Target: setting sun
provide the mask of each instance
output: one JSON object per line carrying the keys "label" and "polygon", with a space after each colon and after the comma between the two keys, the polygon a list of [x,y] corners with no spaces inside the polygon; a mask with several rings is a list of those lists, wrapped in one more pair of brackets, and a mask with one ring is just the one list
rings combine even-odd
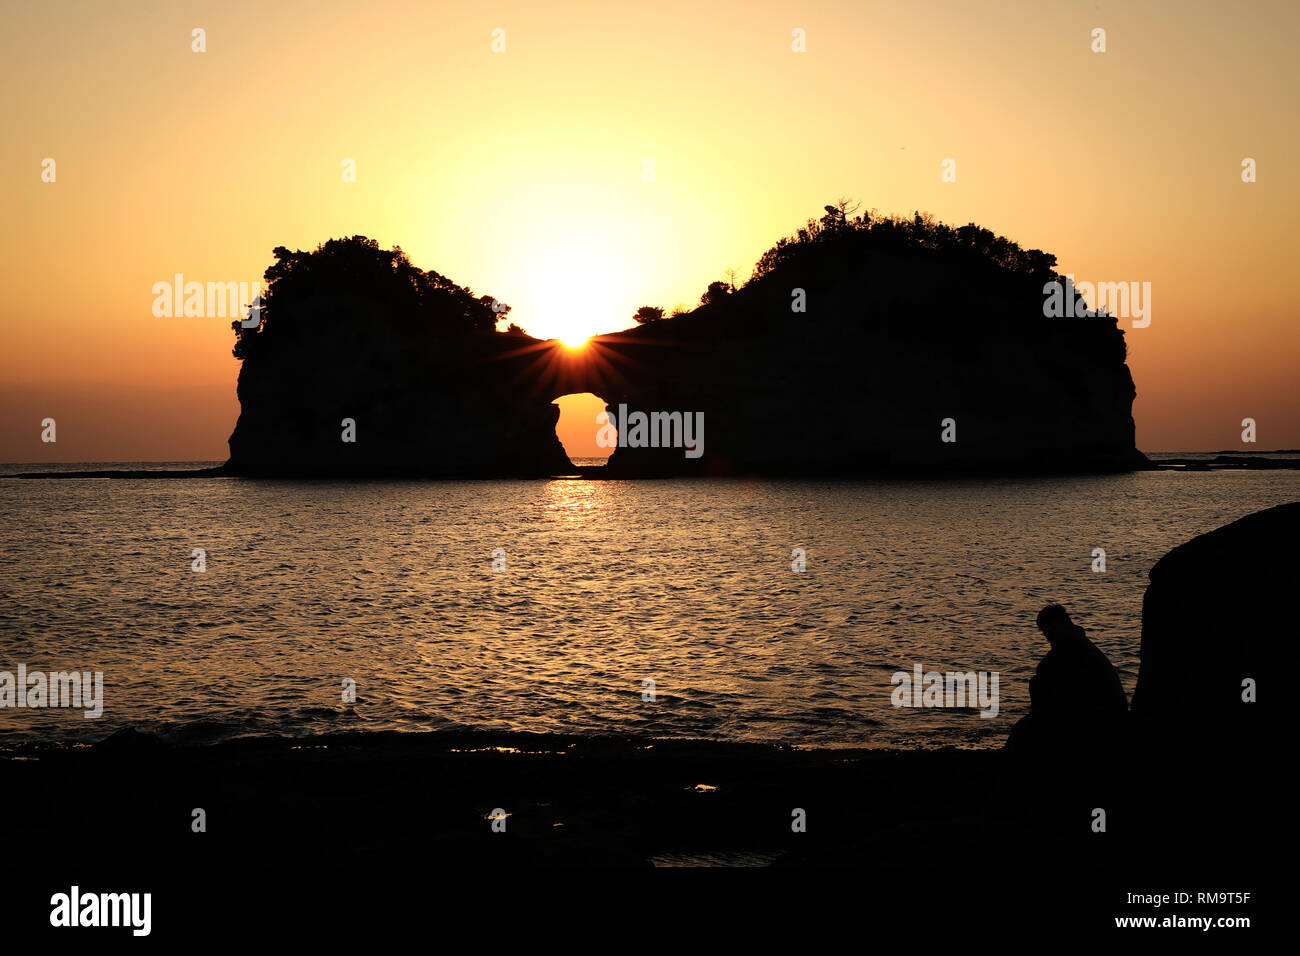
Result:
{"label": "setting sun", "polygon": [[502,298],[512,307],[507,319],[539,339],[557,338],[571,348],[581,347],[593,335],[630,327],[636,304],[629,304],[627,290],[634,285],[635,261],[621,261],[597,240],[578,235],[538,240],[539,246],[520,256],[518,277],[503,289]]}

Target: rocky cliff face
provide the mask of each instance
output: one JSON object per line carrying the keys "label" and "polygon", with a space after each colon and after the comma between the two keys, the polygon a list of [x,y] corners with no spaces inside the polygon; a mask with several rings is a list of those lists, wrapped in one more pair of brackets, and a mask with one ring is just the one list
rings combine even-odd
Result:
{"label": "rocky cliff face", "polygon": [[[605,399],[613,412],[679,413],[703,424],[702,453],[688,455],[679,435],[663,436],[672,447],[630,447],[631,423],[617,421],[622,441],[609,463],[610,476],[1089,472],[1133,469],[1147,463],[1134,446],[1133,397],[1124,337],[1113,318],[1045,319],[1042,288],[1052,257],[999,250],[1000,261],[961,246],[930,248],[914,237],[885,243],[847,228],[836,242],[810,243],[764,267],[755,281],[694,312],[595,340],[583,350],[492,331],[495,315],[479,312],[471,293],[363,240],[335,241],[311,254],[276,250],[280,263],[267,272],[270,291],[260,330],[241,333],[240,418],[230,441],[229,473],[254,475],[366,475],[467,476],[550,475],[571,470],[555,434],[555,397],[588,390]],[[344,418],[355,421],[355,442],[344,441]]]}
{"label": "rocky cliff face", "polygon": [[[282,353],[246,358],[237,385],[242,410],[231,440],[227,472],[255,476],[316,477],[339,476],[477,477],[547,476],[573,470],[555,431],[559,410],[549,395],[528,396],[513,390],[510,370],[516,363],[501,358],[520,346],[512,337],[490,332],[453,336],[402,336],[360,326],[337,336],[300,343]],[[353,423],[352,441],[345,441],[345,418]]]}
{"label": "rocky cliff face", "polygon": [[536,341],[493,331],[499,315],[491,299],[478,297],[442,276],[415,268],[400,250],[381,250],[373,240],[357,237],[327,242],[311,253],[276,248],[258,329],[244,330],[236,323],[236,356],[243,361],[238,383],[241,413],[231,438],[227,473],[255,476],[390,476],[467,477],[551,475],[571,467],[554,430],[559,410],[537,380],[524,375],[531,362],[524,355]]}
{"label": "rocky cliff face", "polygon": [[[1135,447],[1131,408],[1136,389],[1125,361],[1125,339],[1113,318],[1045,319],[1041,297],[996,279],[973,289],[936,261],[879,259],[845,276],[809,270],[765,278],[695,313],[634,330],[618,350],[629,370],[616,399],[632,409],[703,412],[706,453],[692,461],[676,450],[618,448],[609,465],[619,474],[720,474],[855,475],[879,473],[1047,472],[1128,470],[1148,464]],[[808,313],[790,312],[796,289],[805,291]]]}

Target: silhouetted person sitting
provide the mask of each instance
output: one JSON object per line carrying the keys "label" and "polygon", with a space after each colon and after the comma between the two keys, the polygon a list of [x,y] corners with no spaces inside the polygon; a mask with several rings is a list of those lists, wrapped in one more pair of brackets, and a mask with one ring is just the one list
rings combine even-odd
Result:
{"label": "silhouetted person sitting", "polygon": [[1032,825],[1074,838],[1093,833],[1088,827],[1095,809],[1119,806],[1131,773],[1133,756],[1128,738],[1126,697],[1117,671],[1105,655],[1070,618],[1064,608],[1053,603],[1038,613],[1037,624],[1050,646],[1029,683],[1031,711],[1013,727],[1006,746],[1009,763],[999,791],[1005,807]]}
{"label": "silhouetted person sitting", "polygon": [[1037,618],[1037,625],[1051,646],[1029,683],[1031,711],[1015,725],[1006,745],[1017,757],[1070,761],[1081,754],[1106,751],[1113,732],[1117,730],[1127,710],[1127,700],[1117,671],[1102,651],[1091,642],[1082,628],[1072,622],[1067,611],[1061,605],[1051,604],[1042,609]]}
{"label": "silhouetted person sitting", "polygon": [[1052,647],[1040,662],[1035,675],[1030,681],[1031,712],[1037,717],[1046,719],[1084,720],[1119,716],[1127,711],[1127,701],[1118,673],[1105,654],[1090,641],[1082,628],[1072,622],[1067,611],[1061,605],[1051,604],[1038,613],[1037,625]]}

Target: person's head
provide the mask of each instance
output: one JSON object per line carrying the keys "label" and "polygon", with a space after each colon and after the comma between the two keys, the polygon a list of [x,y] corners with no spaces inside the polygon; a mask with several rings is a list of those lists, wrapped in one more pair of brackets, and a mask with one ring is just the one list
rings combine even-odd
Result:
{"label": "person's head", "polygon": [[1049,604],[1040,611],[1037,617],[1037,625],[1049,642],[1054,643],[1059,639],[1069,635],[1073,632],[1074,626],[1068,613],[1064,607],[1058,604]]}

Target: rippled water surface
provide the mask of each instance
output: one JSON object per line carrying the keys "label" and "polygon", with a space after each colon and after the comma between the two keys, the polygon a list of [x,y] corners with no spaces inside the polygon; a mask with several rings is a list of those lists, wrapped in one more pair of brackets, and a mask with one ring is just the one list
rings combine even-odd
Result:
{"label": "rippled water surface", "polygon": [[[1148,473],[1096,478],[934,482],[663,481],[289,482],[233,480],[0,479],[0,670],[100,670],[105,674],[105,711],[97,721],[74,711],[0,709],[0,747],[31,740],[99,739],[127,725],[200,740],[249,733],[309,734],[328,730],[462,727],[787,741],[817,745],[998,746],[1027,704],[1027,680],[1045,648],[1032,621],[1044,602],[1061,600],[1119,667],[1130,693],[1136,678],[1142,595],[1150,565],[1174,545],[1255,510],[1300,498],[1297,472]],[[918,663],[928,670],[999,671],[1000,714],[988,720],[973,711],[893,708],[890,676]],[[356,707],[340,702],[344,677],[357,681]],[[1093,548],[1107,550],[1107,573],[1092,573]],[[807,550],[807,572],[791,571],[793,548]],[[207,551],[207,572],[190,570],[194,547]],[[504,549],[506,571],[492,571],[492,551]],[[655,702],[642,700],[647,679],[655,681]]]}

